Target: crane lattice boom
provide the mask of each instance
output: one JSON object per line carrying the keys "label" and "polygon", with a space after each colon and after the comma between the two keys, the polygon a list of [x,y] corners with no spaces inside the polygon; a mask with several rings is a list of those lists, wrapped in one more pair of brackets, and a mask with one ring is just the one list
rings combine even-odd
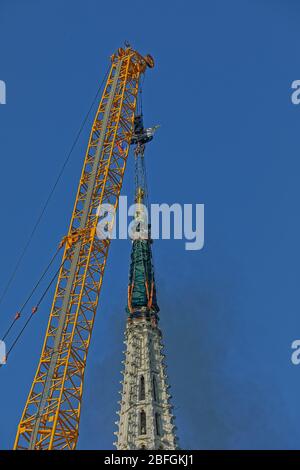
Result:
{"label": "crane lattice boom", "polygon": [[96,232],[99,205],[107,203],[117,207],[131,140],[140,78],[147,66],[152,67],[153,63],[151,56],[143,57],[129,46],[112,56],[112,65],[96,115],[90,136],[68,234],[64,240],[65,244],[62,265],[59,274],[41,356],[18,429],[14,449],[75,449],[77,443],[86,361],[106,263],[110,241],[97,239]]}

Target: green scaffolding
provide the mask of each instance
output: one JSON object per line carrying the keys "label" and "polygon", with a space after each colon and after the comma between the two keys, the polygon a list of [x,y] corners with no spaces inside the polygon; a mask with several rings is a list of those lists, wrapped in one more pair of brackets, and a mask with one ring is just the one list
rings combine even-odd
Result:
{"label": "green scaffolding", "polygon": [[[131,293],[130,297],[131,301],[131,309],[134,310],[144,307],[148,307],[151,311],[158,312],[159,308],[157,304],[156,290],[152,260],[151,245],[149,240],[142,239],[138,239],[133,241],[131,256],[131,260],[129,278],[129,288]],[[152,290],[151,305],[149,306],[149,298]],[[128,306],[126,311],[130,311],[129,306]]]}

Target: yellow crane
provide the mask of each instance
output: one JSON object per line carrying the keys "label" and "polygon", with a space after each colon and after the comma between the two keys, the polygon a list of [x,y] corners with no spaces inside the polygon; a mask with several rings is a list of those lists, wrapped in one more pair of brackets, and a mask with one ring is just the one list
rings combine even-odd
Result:
{"label": "yellow crane", "polygon": [[153,68],[154,63],[151,55],[143,56],[128,45],[112,55],[110,70],[92,128],[86,153],[68,233],[63,239],[64,251],[41,355],[36,372],[17,431],[14,449],[46,450],[59,449],[71,450],[76,448],[78,437],[85,368],[110,243],[109,239],[99,239],[95,233],[99,217],[98,208],[100,204],[110,204],[117,208],[128,156],[129,148],[134,127],[134,120],[141,75],[145,73],[147,67]]}

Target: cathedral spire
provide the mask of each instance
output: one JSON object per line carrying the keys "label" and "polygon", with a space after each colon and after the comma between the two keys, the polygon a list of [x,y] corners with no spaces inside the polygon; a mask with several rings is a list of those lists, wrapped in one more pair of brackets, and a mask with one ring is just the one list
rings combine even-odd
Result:
{"label": "cathedral spire", "polygon": [[125,336],[126,347],[124,365],[120,407],[118,425],[116,448],[120,450],[147,449],[166,449],[171,450],[177,448],[176,428],[173,422],[172,406],[170,402],[169,386],[164,359],[162,339],[162,333],[158,326],[158,316],[159,308],[157,302],[153,262],[152,258],[150,224],[148,220],[147,186],[144,159],[145,144],[153,138],[153,129],[143,129],[142,116],[136,116],[135,121],[135,132],[131,142],[136,145],[135,152],[135,170],[136,184],[135,197],[136,209],[134,221],[135,229],[132,244],[131,259],[129,277],[127,311],[128,315]]}

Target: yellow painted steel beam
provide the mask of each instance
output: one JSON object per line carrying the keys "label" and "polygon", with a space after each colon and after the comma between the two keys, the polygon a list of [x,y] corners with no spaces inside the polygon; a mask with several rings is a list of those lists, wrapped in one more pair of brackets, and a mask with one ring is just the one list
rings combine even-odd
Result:
{"label": "yellow painted steel beam", "polygon": [[140,77],[147,67],[153,67],[153,59],[149,56],[143,57],[130,47],[120,50],[111,57],[112,65],[96,115],[91,132],[68,234],[63,240],[64,246],[63,263],[59,274],[41,356],[18,428],[14,446],[15,449],[49,450],[54,449],[75,449],[78,437],[85,368],[108,252],[110,241],[97,239],[98,205],[108,203],[117,207],[128,155],[134,120]]}

